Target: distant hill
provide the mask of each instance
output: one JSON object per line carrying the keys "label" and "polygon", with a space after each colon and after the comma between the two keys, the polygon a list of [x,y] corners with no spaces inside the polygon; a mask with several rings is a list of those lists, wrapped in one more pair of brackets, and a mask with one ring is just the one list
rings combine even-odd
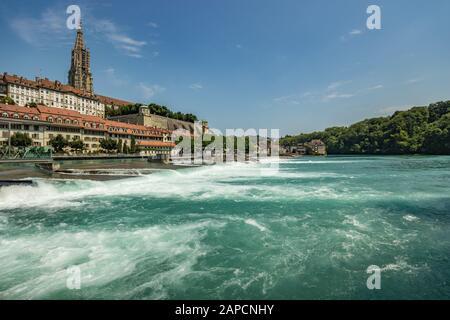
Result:
{"label": "distant hill", "polygon": [[326,145],[329,154],[381,154],[386,155],[421,154],[450,155],[450,101],[433,103],[427,107],[414,107],[406,111],[397,111],[392,116],[367,119],[347,127],[332,127],[323,131],[284,137],[280,140],[280,145],[294,145],[316,139],[322,140]]}

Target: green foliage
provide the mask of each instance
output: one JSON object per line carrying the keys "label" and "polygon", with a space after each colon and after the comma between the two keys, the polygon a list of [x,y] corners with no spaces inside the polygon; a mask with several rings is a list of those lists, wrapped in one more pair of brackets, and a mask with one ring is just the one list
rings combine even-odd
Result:
{"label": "green foliage", "polygon": [[126,141],[125,141],[123,145],[123,150],[121,151],[125,154],[129,154],[130,152],[129,148]]}
{"label": "green foliage", "polygon": [[114,140],[109,138],[105,139],[101,139],[100,142],[100,147],[105,150],[110,151],[117,150],[118,142]]}
{"label": "green foliage", "polygon": [[14,133],[11,137],[11,145],[17,147],[27,147],[31,145],[32,144],[32,140],[28,135],[28,134],[17,132],[18,133]]}
{"label": "green foliage", "polygon": [[60,134],[58,134],[58,135],[50,140],[50,145],[54,148],[55,152],[62,152],[66,146],[67,147],[69,144],[69,142]]}
{"label": "green foliage", "polygon": [[[159,105],[151,102],[148,106],[150,113],[161,116],[183,121],[194,122],[198,120],[196,116],[190,113],[186,114],[179,112],[173,112],[165,106]],[[141,104],[135,104],[121,107],[116,110],[109,107],[105,108],[105,114],[107,117],[118,116],[122,115],[135,114],[139,112],[139,108],[143,105]]]}
{"label": "green foliage", "polygon": [[131,137],[130,146],[130,153],[134,153],[138,152],[136,144],[136,141],[134,136]]}
{"label": "green foliage", "polygon": [[123,143],[122,139],[119,139],[117,145],[117,151],[118,153],[122,153],[123,151]]}
{"label": "green foliage", "polygon": [[0,98],[0,103],[5,104],[14,105],[16,104],[14,100],[11,98],[7,96],[3,96],[1,97]]}
{"label": "green foliage", "polygon": [[416,154],[420,153],[431,154],[450,154],[450,101],[434,103],[427,107],[415,107],[407,111],[398,111],[389,117],[367,119],[347,127],[335,127],[329,128],[324,131],[285,137],[281,139],[280,144],[293,146],[299,143],[304,143],[313,139],[320,139],[326,143],[328,154]]}
{"label": "green foliage", "polygon": [[73,139],[73,140],[68,143],[70,144],[68,144],[71,149],[75,151],[82,151],[84,148],[84,144],[82,140],[78,139]]}

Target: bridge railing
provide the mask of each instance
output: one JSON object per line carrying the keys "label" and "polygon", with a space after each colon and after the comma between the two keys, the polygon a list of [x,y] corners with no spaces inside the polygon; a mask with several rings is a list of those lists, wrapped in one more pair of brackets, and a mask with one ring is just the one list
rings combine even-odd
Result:
{"label": "bridge railing", "polygon": [[0,148],[0,160],[27,160],[52,159],[53,153],[52,148],[44,147],[36,147],[38,146],[30,147],[15,147],[5,146]]}

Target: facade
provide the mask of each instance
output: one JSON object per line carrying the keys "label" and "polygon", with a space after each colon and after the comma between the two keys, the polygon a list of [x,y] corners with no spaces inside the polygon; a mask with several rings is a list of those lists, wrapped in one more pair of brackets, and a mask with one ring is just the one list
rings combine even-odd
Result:
{"label": "facade", "polygon": [[174,145],[171,139],[170,131],[156,128],[130,124],[108,120],[100,117],[88,115],[84,115],[76,111],[67,110],[39,105],[36,107],[28,107],[13,105],[0,104],[0,146],[8,145],[9,136],[17,132],[25,133],[32,138],[32,146],[50,146],[50,140],[59,134],[68,140],[81,139],[84,143],[85,153],[95,153],[102,152],[100,145],[100,140],[109,138],[118,141],[119,139],[130,148],[132,139],[133,135],[137,145],[141,151],[141,155],[154,155],[169,154]]}
{"label": "facade", "polygon": [[131,104],[131,102],[94,94],[93,87],[93,80],[90,65],[90,51],[85,47],[82,29],[78,29],[75,42],[71,57],[71,66],[68,75],[68,85],[62,83],[58,81],[52,81],[47,78],[35,78],[35,80],[30,80],[23,77],[6,73],[0,74],[0,96],[7,96],[14,100],[17,105],[24,106],[31,104],[41,104],[51,107],[64,109],[70,111],[76,111],[82,114],[105,118],[105,107],[116,108]]}
{"label": "facade", "polygon": [[305,145],[311,149],[312,154],[317,155],[325,155],[327,154],[326,150],[326,146],[325,143],[320,140],[316,139],[311,141],[306,144]]}
{"label": "facade", "polygon": [[155,127],[172,131],[179,129],[184,129],[192,133],[194,132],[194,123],[190,122],[173,119],[166,117],[161,116],[150,113],[149,109],[145,106],[141,106],[138,113],[134,114],[122,115],[118,116],[110,117],[110,119],[122,122],[135,124],[147,126]]}
{"label": "facade", "polygon": [[0,88],[0,92],[4,92],[5,95],[13,99],[16,104],[20,106],[25,106],[31,104],[42,104],[51,107],[65,109],[69,111],[76,111],[82,114],[104,117],[105,111],[105,104],[94,95],[88,94],[71,86],[62,84],[58,81],[51,81],[46,78],[38,78],[31,80],[15,75],[10,75],[4,72],[0,77]]}
{"label": "facade", "polygon": [[77,31],[77,33],[74,47],[72,51],[71,60],[71,66],[68,75],[68,84],[73,87],[82,91],[88,94],[93,94],[93,81],[92,74],[90,68],[90,51],[86,48],[84,44],[83,31],[81,27]]}

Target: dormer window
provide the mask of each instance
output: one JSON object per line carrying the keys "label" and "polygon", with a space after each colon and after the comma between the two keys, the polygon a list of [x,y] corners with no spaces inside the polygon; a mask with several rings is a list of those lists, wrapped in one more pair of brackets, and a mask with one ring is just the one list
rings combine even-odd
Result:
{"label": "dormer window", "polygon": [[2,117],[7,118],[9,117],[8,113],[4,112],[2,113]]}
{"label": "dormer window", "polygon": [[49,122],[53,122],[53,118],[51,117],[47,117],[47,121]]}
{"label": "dormer window", "polygon": [[14,112],[13,118],[18,119],[19,119],[19,114],[15,113]]}

